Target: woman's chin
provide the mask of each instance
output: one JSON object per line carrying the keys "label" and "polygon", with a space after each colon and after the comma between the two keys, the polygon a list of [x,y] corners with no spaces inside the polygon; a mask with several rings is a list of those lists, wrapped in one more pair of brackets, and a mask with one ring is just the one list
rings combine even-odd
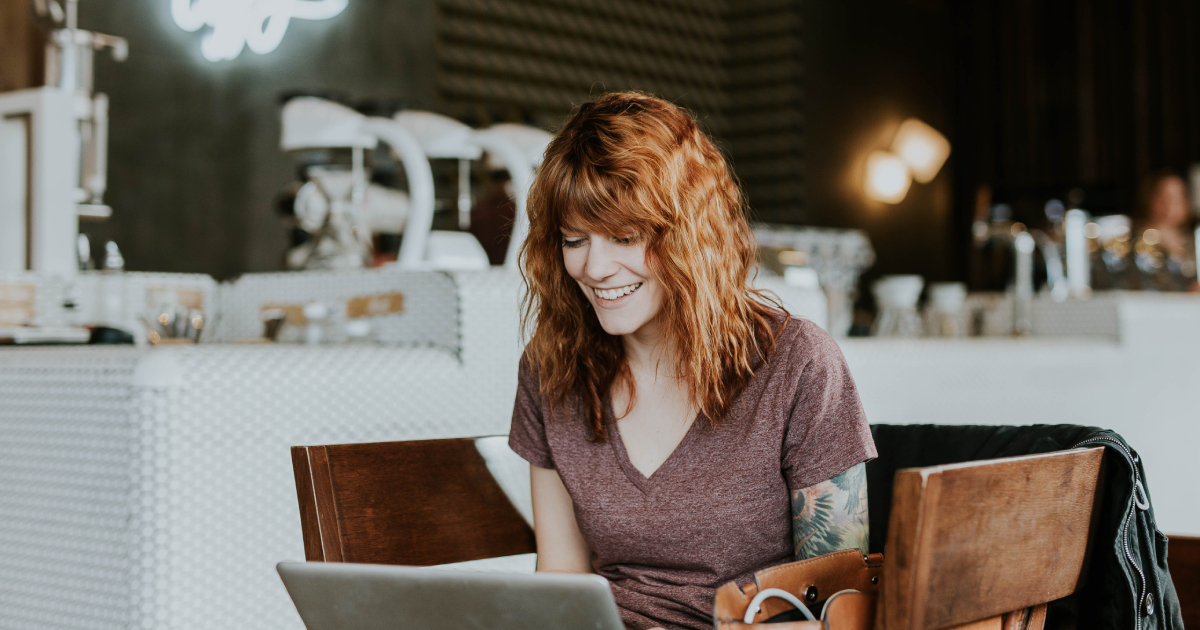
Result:
{"label": "woman's chin", "polygon": [[646,323],[645,318],[635,318],[615,316],[605,316],[602,313],[599,317],[599,321],[603,330],[609,335],[618,336],[633,334],[642,328]]}
{"label": "woman's chin", "polygon": [[637,330],[637,328],[624,323],[607,323],[601,320],[601,328],[608,334],[614,336],[621,336],[631,334]]}

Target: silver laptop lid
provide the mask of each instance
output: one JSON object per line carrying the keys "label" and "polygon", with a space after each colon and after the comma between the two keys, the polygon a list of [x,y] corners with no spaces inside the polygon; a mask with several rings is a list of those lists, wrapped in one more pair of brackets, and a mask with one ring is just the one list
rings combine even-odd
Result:
{"label": "silver laptop lid", "polygon": [[341,563],[280,562],[276,567],[308,630],[624,630],[607,581],[601,576],[547,573],[516,574]]}

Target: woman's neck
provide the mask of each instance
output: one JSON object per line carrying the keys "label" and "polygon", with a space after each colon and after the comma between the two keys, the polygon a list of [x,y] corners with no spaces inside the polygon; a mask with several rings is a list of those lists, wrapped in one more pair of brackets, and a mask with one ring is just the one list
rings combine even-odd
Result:
{"label": "woman's neck", "polygon": [[646,370],[652,370],[666,358],[666,365],[672,365],[673,361],[669,361],[671,352],[666,342],[660,322],[655,318],[645,324],[636,331],[622,336],[626,359],[634,372],[642,372]]}

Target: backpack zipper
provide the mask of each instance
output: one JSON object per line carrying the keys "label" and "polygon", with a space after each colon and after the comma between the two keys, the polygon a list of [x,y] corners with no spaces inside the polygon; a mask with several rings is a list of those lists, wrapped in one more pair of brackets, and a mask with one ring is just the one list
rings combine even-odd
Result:
{"label": "backpack zipper", "polygon": [[[1136,630],[1141,630],[1141,621],[1142,603],[1145,598],[1147,585],[1146,575],[1133,557],[1130,548],[1128,539],[1129,533],[1129,522],[1134,517],[1136,508],[1135,502],[1131,501],[1129,507],[1122,524],[1122,541],[1125,555],[1129,563],[1136,571],[1139,577],[1140,596],[1138,590],[1131,593],[1135,598],[1133,609]],[[1119,448],[1126,456],[1129,461],[1135,477],[1135,483],[1133,489],[1136,497],[1137,487],[1140,483],[1140,475],[1137,468],[1135,458],[1127,447],[1118,440],[1107,437],[1096,437],[1081,441],[1070,448],[1077,448],[1083,445],[1099,442],[1105,442]]]}

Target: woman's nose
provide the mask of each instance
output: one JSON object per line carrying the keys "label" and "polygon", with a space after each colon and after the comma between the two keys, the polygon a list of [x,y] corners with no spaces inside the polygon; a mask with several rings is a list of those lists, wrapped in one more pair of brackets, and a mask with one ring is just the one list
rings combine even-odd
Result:
{"label": "woman's nose", "polygon": [[593,236],[589,238],[590,243],[584,270],[586,275],[593,281],[601,281],[611,276],[617,272],[619,266],[615,256],[615,248],[608,238]]}

